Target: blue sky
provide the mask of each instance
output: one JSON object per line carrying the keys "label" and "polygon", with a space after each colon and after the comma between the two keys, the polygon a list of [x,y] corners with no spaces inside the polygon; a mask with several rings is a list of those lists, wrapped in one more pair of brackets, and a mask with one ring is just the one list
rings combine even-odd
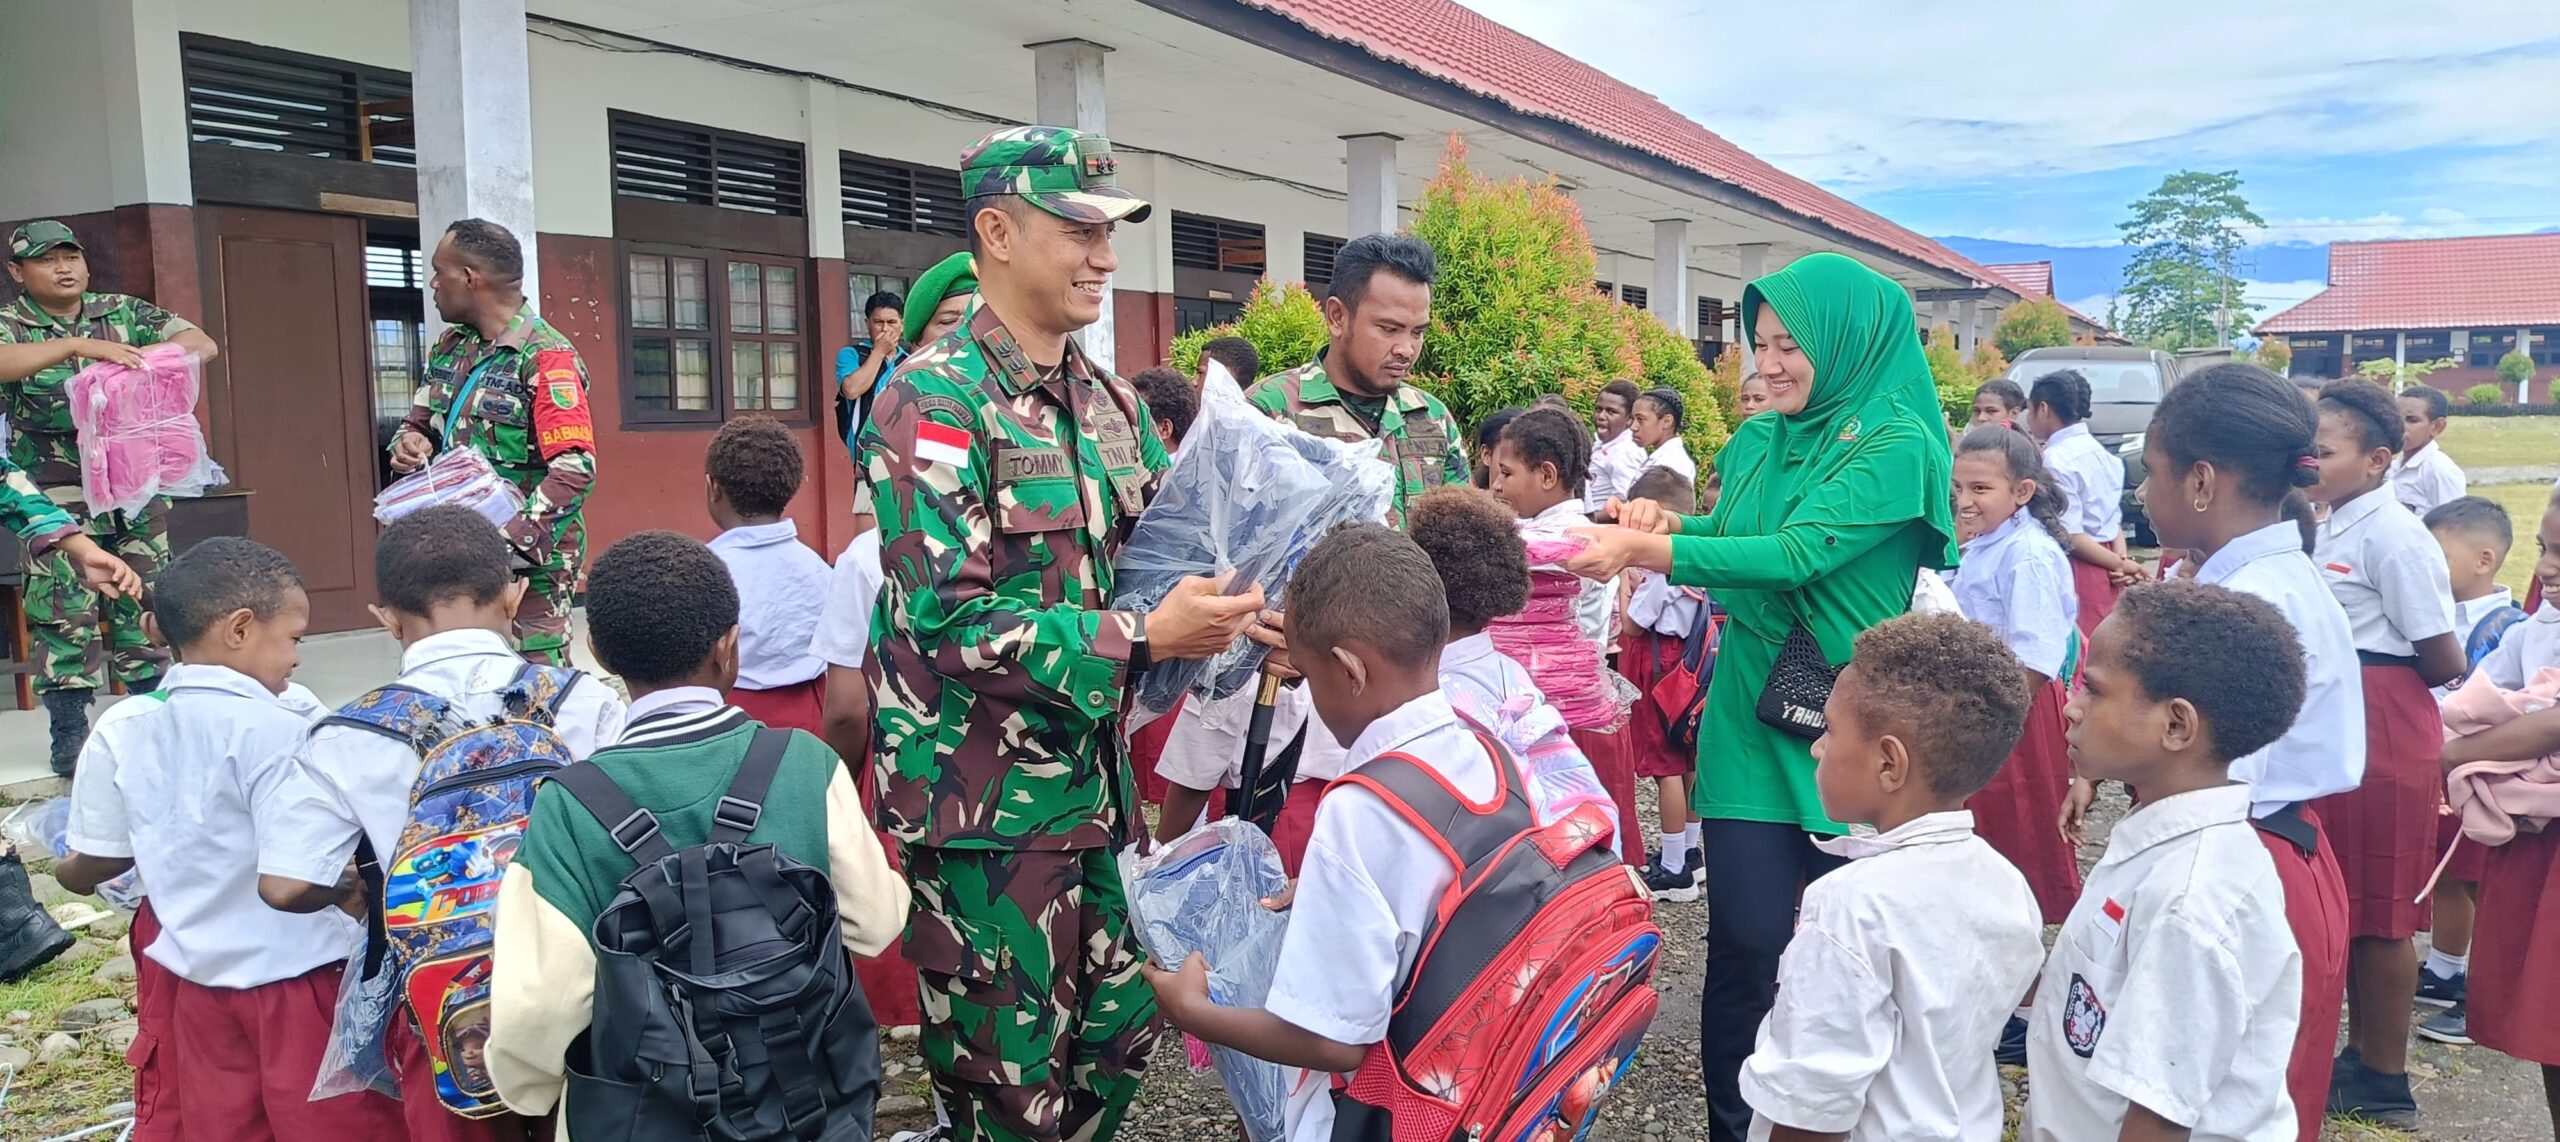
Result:
{"label": "blue sky", "polygon": [[[2286,0],[1966,0],[1922,6],[1888,0],[1804,0],[1750,6],[1694,0],[1460,0],[1472,8],[1610,72],[1757,154],[1924,234],[2053,247],[2114,246],[2126,205],[2178,168],[2237,169],[2266,228],[2247,268],[2254,299],[2275,307],[2317,291],[2319,254],[2290,247],[2340,240],[2517,232],[2560,227],[2560,3],[2553,0]],[[2113,257],[2059,255],[2057,293],[2103,312]]]}

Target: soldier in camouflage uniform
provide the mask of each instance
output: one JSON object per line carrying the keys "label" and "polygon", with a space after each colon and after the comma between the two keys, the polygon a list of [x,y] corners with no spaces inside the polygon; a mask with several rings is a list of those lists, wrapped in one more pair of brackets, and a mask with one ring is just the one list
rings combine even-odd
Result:
{"label": "soldier in camouflage uniform", "polygon": [[[81,487],[79,449],[66,391],[69,380],[95,360],[140,366],[138,348],[167,342],[182,346],[206,360],[217,354],[215,343],[187,320],[131,295],[88,292],[90,274],[84,251],[71,229],[55,220],[21,226],[11,235],[9,274],[25,292],[0,312],[0,383],[11,430],[9,458],[51,502],[79,518],[86,534],[147,582],[168,561],[164,497],[131,512],[89,513]],[[168,664],[167,651],[147,644],[137,591],[104,598],[87,583],[72,548],[58,544],[29,558],[25,606],[41,662],[37,682],[51,721],[53,770],[68,777],[87,734],[89,705],[111,676],[134,691],[152,689]]]}
{"label": "soldier in camouflage uniform", "polygon": [[885,386],[855,445],[865,474],[854,511],[878,514],[884,575],[872,661],[881,824],[903,844],[915,899],[905,952],[920,973],[924,1057],[958,1139],[1108,1139],[1117,1130],[1158,1032],[1112,851],[1139,828],[1134,785],[1120,746],[1124,697],[1151,660],[1204,657],[1228,645],[1254,617],[1261,592],[1224,597],[1210,580],[1189,580],[1151,614],[1108,611],[1114,562],[1168,461],[1132,388],[1078,349],[1070,334],[1098,318],[1115,222],[1143,220],[1149,206],[1115,184],[1108,140],[1056,127],[997,131],[962,158],[982,304],[966,323],[915,353]]}
{"label": "soldier in camouflage uniform", "polygon": [[1330,340],[1316,360],[1263,379],[1248,391],[1247,399],[1273,417],[1314,435],[1347,442],[1383,439],[1385,458],[1400,475],[1389,522],[1400,527],[1406,502],[1433,486],[1466,482],[1469,472],[1463,442],[1448,408],[1434,395],[1406,382],[1429,322],[1430,290],[1437,263],[1428,245],[1410,236],[1370,235],[1348,242],[1337,254],[1334,277],[1323,305]]}
{"label": "soldier in camouflage uniform", "polygon": [[430,286],[440,315],[450,324],[429,355],[426,377],[391,444],[393,468],[413,472],[445,447],[473,448],[526,496],[523,513],[502,529],[529,584],[515,623],[520,650],[530,661],[565,665],[572,598],[586,553],[582,507],[595,479],[594,433],[583,362],[569,339],[539,317],[521,292],[522,252],[513,235],[495,223],[471,218],[452,224],[434,251]]}

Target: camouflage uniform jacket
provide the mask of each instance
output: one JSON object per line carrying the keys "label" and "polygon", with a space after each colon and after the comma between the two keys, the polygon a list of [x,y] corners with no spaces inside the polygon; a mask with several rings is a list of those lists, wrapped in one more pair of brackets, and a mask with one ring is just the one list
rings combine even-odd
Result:
{"label": "camouflage uniform jacket", "polygon": [[875,691],[881,825],[905,844],[1051,852],[1110,846],[1139,821],[1117,732],[1140,615],[1106,610],[1118,554],[1169,462],[1132,387],[1090,362],[1070,340],[1059,376],[1044,381],[992,308],[981,307],[969,322],[917,353],[885,384],[855,448],[864,472],[854,511],[878,514],[884,575],[869,671]]}
{"label": "camouflage uniform jacket", "polygon": [[[9,460],[44,489],[69,488],[76,494],[81,481],[79,451],[67,393],[69,379],[95,362],[76,357],[3,387],[10,430]],[[63,338],[84,337],[142,347],[158,344],[197,326],[146,300],[125,294],[84,293],[79,315],[63,319],[44,310],[27,294],[0,310],[0,344],[27,344]]]}
{"label": "camouflage uniform jacket", "polygon": [[1372,425],[1345,403],[1342,395],[1325,374],[1321,355],[1303,366],[1264,378],[1246,393],[1249,402],[1278,419],[1312,435],[1345,442],[1384,439],[1383,459],[1396,467],[1399,477],[1389,522],[1400,527],[1408,501],[1434,486],[1467,482],[1472,471],[1449,409],[1436,397],[1412,384],[1400,385],[1388,398],[1379,425]]}
{"label": "camouflage uniform jacket", "polygon": [[[448,327],[429,355],[426,376],[401,427],[421,433],[440,450],[458,444],[478,450],[499,474],[513,481],[527,498],[524,513],[504,530],[510,543],[537,565],[547,561],[566,524],[578,514],[595,478],[594,437],[584,367],[572,343],[525,304],[493,341],[465,323]],[[467,405],[456,411],[457,396]]]}
{"label": "camouflage uniform jacket", "polygon": [[30,556],[41,555],[61,540],[79,531],[79,525],[69,514],[41,493],[24,471],[5,458],[0,458],[0,526],[5,526],[26,542]]}

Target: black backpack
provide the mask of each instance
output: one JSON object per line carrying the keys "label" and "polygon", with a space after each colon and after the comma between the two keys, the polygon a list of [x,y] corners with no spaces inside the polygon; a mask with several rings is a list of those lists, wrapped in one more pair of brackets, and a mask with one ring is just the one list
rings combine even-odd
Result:
{"label": "black backpack", "polygon": [[759,727],[702,845],[677,851],[660,833],[658,823],[593,762],[565,767],[548,777],[587,809],[638,864],[590,928],[598,965],[591,1026],[570,1049],[564,1112],[580,1142],[870,1142],[880,1073],[876,1024],[841,941],[835,895],[825,874],[765,844],[746,844],[790,740],[790,731]]}

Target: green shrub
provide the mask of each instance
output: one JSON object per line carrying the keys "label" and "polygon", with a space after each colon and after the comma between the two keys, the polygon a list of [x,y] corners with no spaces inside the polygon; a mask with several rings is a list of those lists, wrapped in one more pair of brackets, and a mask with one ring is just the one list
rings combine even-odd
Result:
{"label": "green shrub", "polygon": [[[1241,336],[1255,346],[1266,373],[1280,372],[1313,360],[1329,338],[1321,307],[1304,285],[1263,280],[1257,285],[1236,322],[1195,330],[1175,338],[1170,349],[1170,365],[1187,375],[1197,376],[1202,345],[1218,337]],[[1249,386],[1256,378],[1237,378],[1239,384]]]}
{"label": "green shrub", "polygon": [[1967,423],[1970,418],[1974,391],[1980,381],[1961,359],[1951,327],[1940,324],[1930,330],[1924,352],[1943,412],[1951,426]]}
{"label": "green shrub", "polygon": [[2264,337],[2256,350],[2257,362],[2268,370],[2282,375],[2289,369],[2291,354],[2289,344],[2283,337]]}
{"label": "green shrub", "polygon": [[2499,404],[2503,399],[2503,392],[2497,384],[2484,382],[2470,387],[2465,391],[2464,398],[2466,403],[2475,406],[2487,406]]}
{"label": "green shrub", "polygon": [[2068,316],[2059,303],[2050,298],[2029,298],[2005,311],[1993,335],[1993,341],[2004,358],[2013,359],[2034,348],[2065,346],[2072,342]]}
{"label": "green shrub", "polygon": [[2495,367],[2495,374],[2500,381],[2510,385],[2524,386],[2532,378],[2535,370],[2531,357],[2520,348],[2511,351],[2501,357]]}

